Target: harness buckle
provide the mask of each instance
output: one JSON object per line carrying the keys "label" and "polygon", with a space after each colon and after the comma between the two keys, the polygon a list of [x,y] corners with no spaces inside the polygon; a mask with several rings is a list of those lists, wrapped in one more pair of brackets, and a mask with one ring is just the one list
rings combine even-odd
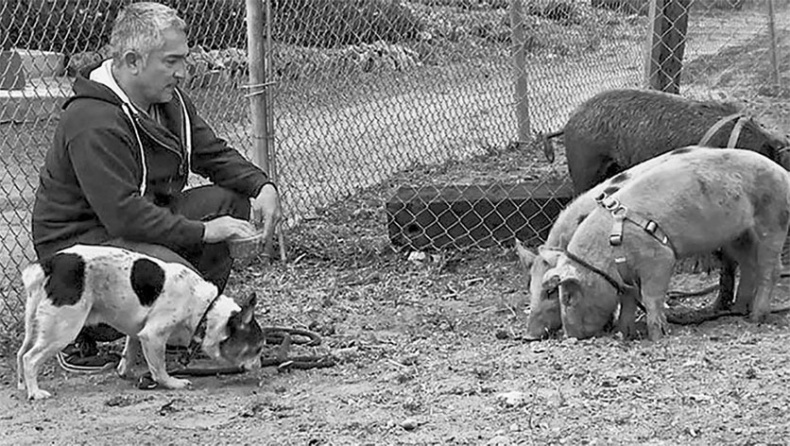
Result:
{"label": "harness buckle", "polygon": [[646,223],[645,227],[645,231],[652,235],[654,235],[658,227],[656,222],[652,220],[651,220]]}
{"label": "harness buckle", "polygon": [[604,208],[610,211],[612,211],[616,209],[620,206],[620,202],[617,199],[610,196],[606,196],[601,202]]}
{"label": "harness buckle", "polygon": [[622,234],[620,233],[612,233],[614,234],[610,234],[609,241],[611,246],[618,246],[622,244]]}
{"label": "harness buckle", "polygon": [[623,220],[627,217],[628,209],[623,205],[619,205],[615,208],[610,210],[611,213],[616,219]]}

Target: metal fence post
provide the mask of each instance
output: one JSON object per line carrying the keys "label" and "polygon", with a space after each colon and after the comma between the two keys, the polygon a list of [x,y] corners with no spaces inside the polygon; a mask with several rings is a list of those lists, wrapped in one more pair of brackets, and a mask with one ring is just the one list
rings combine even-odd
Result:
{"label": "metal fence post", "polygon": [[781,87],[781,80],[777,52],[777,43],[775,27],[775,19],[774,4],[773,0],[767,0],[768,8],[769,29],[770,47],[770,53],[772,68],[772,79],[775,87]]}
{"label": "metal fence post", "polygon": [[247,22],[248,54],[249,82],[247,95],[250,100],[250,104],[252,127],[252,138],[253,144],[252,161],[269,175],[269,156],[266,137],[265,102],[265,80],[263,27],[264,19],[264,13],[261,0],[246,0]]}
{"label": "metal fence post", "polygon": [[511,41],[515,80],[515,85],[514,92],[516,103],[516,112],[518,127],[518,141],[521,143],[526,143],[531,140],[531,126],[529,112],[529,101],[527,87],[524,21],[523,9],[521,0],[512,0],[511,5],[510,14],[512,34]]}
{"label": "metal fence post", "polygon": [[[254,145],[252,156],[254,162],[276,183],[277,178],[273,155],[274,137],[274,123],[271,96],[269,92],[271,72],[271,28],[272,14],[269,0],[246,0],[247,18],[248,50],[249,83],[247,96],[250,100],[252,127],[252,138]],[[279,253],[282,261],[286,260],[285,242],[282,227],[277,230],[279,238]],[[264,253],[267,257],[272,258],[272,245],[271,240],[266,240]]]}

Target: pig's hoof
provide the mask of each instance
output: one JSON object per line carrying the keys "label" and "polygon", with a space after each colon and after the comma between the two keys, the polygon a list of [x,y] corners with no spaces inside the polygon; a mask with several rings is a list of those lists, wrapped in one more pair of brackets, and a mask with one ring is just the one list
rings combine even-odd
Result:
{"label": "pig's hoof", "polygon": [[669,328],[667,323],[664,319],[653,323],[648,323],[648,334],[651,341],[657,341],[661,339],[665,335],[669,335]]}
{"label": "pig's hoof", "polygon": [[769,312],[765,311],[753,311],[750,316],[749,318],[752,323],[761,323],[766,321]]}
{"label": "pig's hoof", "polygon": [[625,340],[631,340],[636,338],[638,333],[637,328],[636,330],[636,325],[632,323],[633,324],[628,324],[620,325],[619,330]]}

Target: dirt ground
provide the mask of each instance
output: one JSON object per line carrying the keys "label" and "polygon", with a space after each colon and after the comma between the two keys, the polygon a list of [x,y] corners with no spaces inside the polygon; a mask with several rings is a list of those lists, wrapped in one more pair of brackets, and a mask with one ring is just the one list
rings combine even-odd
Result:
{"label": "dirt ground", "polygon": [[[0,445],[78,445],[82,444],[155,445],[514,445],[518,444],[621,445],[785,445],[790,437],[790,356],[790,324],[786,315],[774,315],[764,324],[753,324],[737,316],[693,326],[673,326],[670,335],[657,343],[641,339],[625,341],[612,334],[585,341],[558,338],[531,343],[522,340],[528,308],[526,278],[511,248],[446,252],[415,262],[388,243],[384,205],[399,185],[485,181],[493,171],[499,180],[525,178],[524,167],[538,164],[535,154],[502,151],[487,158],[434,167],[418,167],[331,206],[317,209],[288,235],[289,263],[269,265],[259,261],[236,268],[228,293],[242,298],[252,291],[258,292],[258,320],[264,325],[307,327],[322,334],[324,343],[317,348],[296,348],[294,353],[330,355],[338,360],[333,368],[279,372],[273,367],[241,375],[193,378],[194,388],[188,391],[143,390],[111,373],[89,376],[66,374],[51,360],[40,377],[42,387],[55,393],[51,400],[31,403],[16,388],[14,343],[0,347]],[[676,277],[673,289],[695,290],[716,281],[715,275],[687,274]],[[773,304],[778,306],[790,300],[790,280],[778,286]],[[681,302],[693,309],[709,297]],[[549,166],[548,176],[565,174]]]}
{"label": "dirt ground", "polygon": [[[228,293],[242,297],[255,290],[259,296],[258,320],[264,325],[304,326],[323,334],[323,346],[295,348],[294,353],[331,354],[339,362],[332,368],[279,372],[273,367],[241,375],[193,378],[194,388],[188,391],[142,390],[110,373],[90,376],[65,374],[50,360],[41,378],[42,387],[55,392],[51,400],[29,403],[15,387],[14,350],[3,348],[0,375],[0,443],[12,445],[146,444],[385,445],[641,444],[645,445],[784,444],[790,436],[790,369],[786,346],[790,343],[790,325],[786,316],[774,314],[765,324],[755,324],[732,316],[697,326],[673,326],[670,336],[658,342],[643,340],[622,341],[614,333],[583,341],[559,338],[533,343],[522,341],[527,307],[525,279],[512,248],[450,252],[416,261],[393,249],[387,238],[384,203],[405,177],[316,211],[303,225],[288,233],[289,263],[268,265],[258,261],[236,269]],[[678,275],[673,289],[697,289],[716,280],[715,275]],[[454,176],[447,166],[412,170],[409,178]],[[517,169],[508,159],[520,153],[503,151],[480,170],[491,170],[491,161]],[[790,298],[789,283],[780,283],[774,305]],[[457,167],[474,176],[475,161]],[[694,306],[705,302],[700,298],[682,304]]]}

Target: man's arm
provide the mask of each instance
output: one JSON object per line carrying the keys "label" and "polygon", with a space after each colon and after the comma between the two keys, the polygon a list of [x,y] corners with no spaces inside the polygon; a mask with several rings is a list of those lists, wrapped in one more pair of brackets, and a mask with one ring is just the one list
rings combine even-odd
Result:
{"label": "man's arm", "polygon": [[183,95],[192,125],[193,154],[192,159],[193,170],[197,173],[209,178],[213,183],[236,191],[252,198],[253,221],[262,227],[266,241],[271,240],[274,233],[276,224],[281,220],[282,214],[278,190],[265,173],[215,134],[211,128],[197,113],[194,106],[186,95]]}
{"label": "man's arm", "polygon": [[193,149],[192,158],[192,168],[194,172],[209,179],[212,183],[235,191],[250,197],[256,197],[264,185],[270,182],[266,173],[247,159],[235,149],[230,147],[225,140],[219,138],[205,120],[199,116],[194,106],[186,94],[182,94],[191,120]]}

